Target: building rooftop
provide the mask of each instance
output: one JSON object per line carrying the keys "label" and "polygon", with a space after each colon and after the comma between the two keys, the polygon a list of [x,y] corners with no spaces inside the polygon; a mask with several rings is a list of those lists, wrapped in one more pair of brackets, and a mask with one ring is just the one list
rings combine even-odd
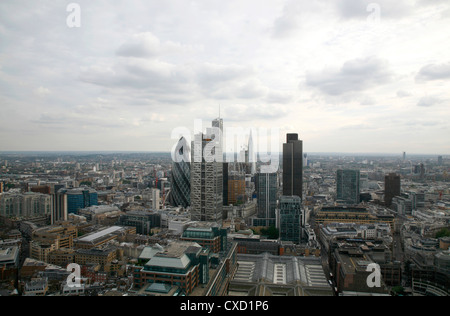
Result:
{"label": "building rooftop", "polygon": [[106,236],[117,232],[123,229],[123,227],[119,226],[113,226],[94,233],[92,233],[78,239],[78,241],[83,242],[90,243],[88,242],[93,242],[98,239],[100,239]]}
{"label": "building rooftop", "polygon": [[319,259],[315,258],[283,256],[276,256],[265,253],[262,255],[239,255],[238,260],[238,270],[233,281],[248,282],[259,282],[261,279],[268,283],[284,285],[300,283],[304,287],[330,288]]}
{"label": "building rooftop", "polygon": [[18,259],[19,248],[16,246],[12,247],[9,247],[4,249],[0,249],[0,264],[12,264],[16,263],[17,257]]}
{"label": "building rooftop", "polygon": [[177,241],[168,245],[164,250],[158,249],[158,248],[150,250],[149,248],[147,251],[147,255],[153,255],[144,267],[150,268],[151,267],[164,267],[178,269],[184,269],[188,268],[191,261],[187,255],[187,254],[192,253],[197,253],[202,250],[202,246],[196,243],[190,242],[181,242]]}
{"label": "building rooftop", "polygon": [[185,254],[180,257],[176,258],[170,257],[161,257],[155,256],[144,266],[149,267],[164,267],[178,269],[187,269],[190,263],[190,259]]}

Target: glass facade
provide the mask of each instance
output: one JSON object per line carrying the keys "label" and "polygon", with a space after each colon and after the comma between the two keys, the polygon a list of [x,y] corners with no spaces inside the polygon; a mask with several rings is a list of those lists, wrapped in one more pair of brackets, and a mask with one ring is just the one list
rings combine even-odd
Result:
{"label": "glass facade", "polygon": [[260,226],[270,226],[274,223],[276,216],[277,198],[278,180],[276,172],[269,174],[256,174],[256,187],[258,203],[257,206],[257,215],[259,220],[258,223],[263,225],[257,225]]}
{"label": "glass facade", "polygon": [[68,214],[77,214],[78,210],[92,206],[98,205],[98,193],[94,190],[86,188],[87,189],[78,189],[68,190],[64,192],[67,196],[67,204]]}
{"label": "glass facade", "polygon": [[[185,161],[184,160],[179,162],[173,162],[172,169],[171,199],[172,206],[181,206],[187,208],[190,204],[191,195],[190,172],[190,165],[189,160]],[[178,153],[179,157],[182,157],[190,155],[190,149],[187,143],[184,138],[181,138],[177,145]]]}
{"label": "glass facade", "polygon": [[280,238],[283,241],[290,241],[297,244],[301,242],[302,236],[302,224],[303,220],[302,203],[300,197],[296,196],[282,196],[280,200],[279,220]]}
{"label": "glass facade", "polygon": [[349,205],[356,204],[360,203],[360,170],[338,170],[337,173],[337,200]]}
{"label": "glass facade", "polygon": [[298,134],[287,134],[287,141],[283,145],[283,195],[288,196],[298,196],[303,199],[303,142],[298,139]]}

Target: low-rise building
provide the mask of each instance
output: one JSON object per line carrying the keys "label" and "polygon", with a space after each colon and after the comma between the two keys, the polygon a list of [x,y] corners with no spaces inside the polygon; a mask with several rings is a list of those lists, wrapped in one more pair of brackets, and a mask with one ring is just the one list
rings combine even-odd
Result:
{"label": "low-rise building", "polygon": [[24,296],[44,296],[47,294],[48,288],[48,279],[46,278],[36,278],[29,281],[31,282],[26,282],[23,293]]}
{"label": "low-rise building", "polygon": [[315,221],[317,225],[326,225],[332,223],[346,223],[367,224],[365,225],[380,223],[390,224],[392,231],[395,227],[395,217],[391,214],[384,212],[371,213],[367,208],[361,207],[356,207],[336,206],[334,207],[323,207],[316,213],[315,217]]}
{"label": "low-rise building", "polygon": [[134,284],[137,289],[143,289],[143,294],[153,295],[150,293],[168,294],[175,287],[187,295],[191,294],[199,284],[207,284],[209,281],[209,261],[210,251],[196,243],[190,242],[180,242],[173,242],[163,250],[160,246],[153,252],[147,253],[152,256],[143,267],[137,266],[133,267]]}
{"label": "low-rise building", "polygon": [[19,259],[19,246],[8,247],[0,248],[0,281],[8,280],[9,279],[14,278],[16,274],[18,269]]}
{"label": "low-rise building", "polygon": [[219,227],[215,223],[193,222],[183,233],[180,239],[184,241],[188,241],[195,242],[201,245],[201,246],[209,248],[212,253],[218,253],[223,250],[227,248],[227,230]]}
{"label": "low-rise building", "polygon": [[121,215],[119,221],[120,225],[127,226],[131,226],[136,228],[136,232],[139,234],[149,235],[153,228],[161,227],[161,214],[151,211],[130,211],[125,214]]}
{"label": "low-rise building", "polygon": [[76,239],[74,242],[74,247],[84,249],[90,249],[98,247],[110,241],[115,240],[121,236],[124,236],[128,234],[136,234],[136,227],[112,226],[110,227],[101,229]]}
{"label": "low-rise building", "polygon": [[123,252],[119,249],[115,247],[112,246],[108,247],[97,248],[85,249],[79,249],[75,251],[74,263],[81,265],[80,266],[92,264],[96,264],[100,266],[100,271],[110,272],[115,270],[115,264],[117,261],[122,259]]}
{"label": "low-rise building", "polygon": [[[364,295],[370,295],[374,294],[379,295],[388,295],[388,291],[383,278],[383,273],[386,274],[380,264],[373,260],[369,252],[369,245],[364,245],[356,246],[352,244],[344,244],[339,246],[335,249],[330,261],[330,266],[334,279],[338,293],[342,294],[347,292],[358,293]],[[377,264],[378,274],[378,285],[373,286],[370,281],[374,281],[371,276],[375,269],[371,268],[375,266]],[[401,274],[400,265],[397,268],[399,277]]]}

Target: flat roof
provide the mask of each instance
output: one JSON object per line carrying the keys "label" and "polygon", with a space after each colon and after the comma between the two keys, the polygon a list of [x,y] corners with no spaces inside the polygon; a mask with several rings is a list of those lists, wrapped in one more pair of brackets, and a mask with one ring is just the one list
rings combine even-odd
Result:
{"label": "flat roof", "polygon": [[166,267],[180,269],[186,269],[190,263],[190,259],[185,255],[181,256],[180,258],[166,257],[160,257],[157,255],[150,259],[150,261],[145,265],[151,267],[151,266],[160,267]]}
{"label": "flat roof", "polygon": [[123,229],[123,227],[117,226],[112,226],[101,231],[90,234],[80,238],[79,241],[86,242],[91,242],[104,236],[118,231],[122,229]]}
{"label": "flat roof", "polygon": [[18,249],[20,249],[16,246],[14,246],[4,249],[0,249],[0,262],[3,262],[14,261],[18,255]]}

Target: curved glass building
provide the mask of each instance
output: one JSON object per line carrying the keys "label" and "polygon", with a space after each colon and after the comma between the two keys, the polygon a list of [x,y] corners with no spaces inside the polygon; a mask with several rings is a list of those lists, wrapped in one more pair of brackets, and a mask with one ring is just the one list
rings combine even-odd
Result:
{"label": "curved glass building", "polygon": [[191,187],[190,184],[190,147],[187,141],[182,137],[175,148],[176,153],[178,157],[183,157],[186,159],[175,159],[172,166],[172,170],[171,199],[171,204],[174,206],[181,206],[187,208],[190,204]]}

